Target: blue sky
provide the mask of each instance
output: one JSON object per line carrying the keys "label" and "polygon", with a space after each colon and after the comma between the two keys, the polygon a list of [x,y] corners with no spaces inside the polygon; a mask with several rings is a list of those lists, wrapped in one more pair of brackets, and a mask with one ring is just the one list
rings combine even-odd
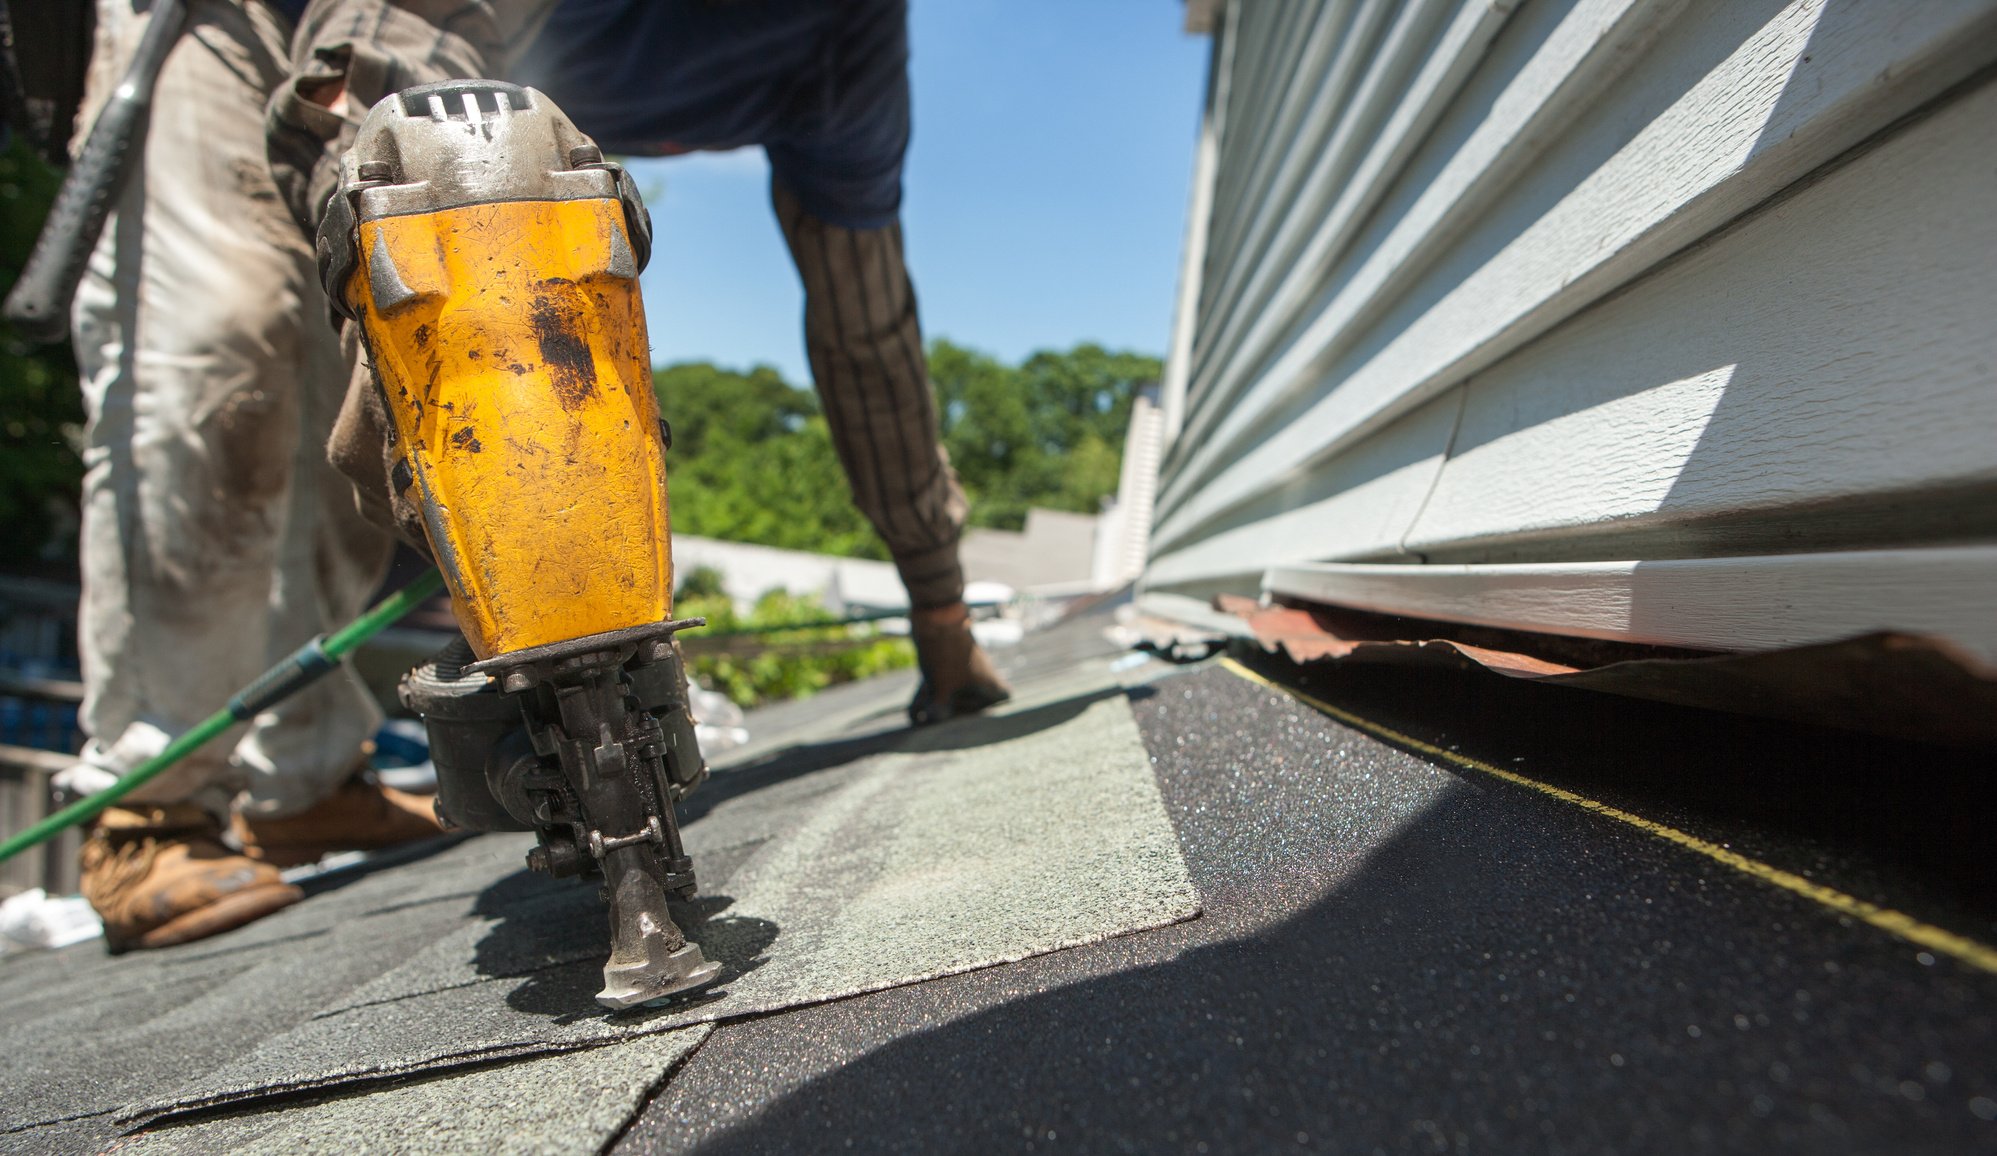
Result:
{"label": "blue sky", "polygon": [[[904,229],[926,331],[1015,361],[1033,351],[1086,341],[1162,355],[1167,339],[1205,66],[1206,40],[1183,33],[1178,0],[912,0],[914,135],[905,178]],[[766,164],[759,149],[632,163],[654,216],[657,247],[643,282],[654,361],[711,360],[731,368],[770,363],[797,385],[809,382],[801,340],[801,290],[768,205]]]}

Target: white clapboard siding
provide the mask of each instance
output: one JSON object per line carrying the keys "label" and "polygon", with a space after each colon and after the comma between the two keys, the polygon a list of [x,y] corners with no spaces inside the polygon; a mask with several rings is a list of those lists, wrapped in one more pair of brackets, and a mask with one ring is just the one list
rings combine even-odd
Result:
{"label": "white clapboard siding", "polygon": [[[1449,153],[1444,170],[1414,185],[1415,204],[1398,214],[1393,232],[1343,278],[1346,282],[1337,300],[1317,312],[1321,322],[1343,302],[1345,307],[1392,299],[1388,278],[1404,279],[1430,263],[1428,259],[1509,182],[1508,178],[1534,154],[1533,142],[1551,139],[1563,114],[1584,106],[1583,94],[1593,89],[1605,64],[1619,65],[1658,24],[1648,6],[1635,0],[1582,0],[1522,64],[1494,72],[1506,79],[1503,89],[1471,135]],[[1200,419],[1180,446],[1192,448],[1231,410],[1227,402],[1251,383],[1248,363],[1265,355],[1275,337],[1297,323],[1304,299],[1316,290],[1313,276],[1287,253],[1268,260],[1264,279],[1281,278],[1272,300],[1260,300],[1255,330],[1224,347],[1228,362],[1215,366],[1220,354],[1211,354],[1202,372]],[[1310,153],[1301,143],[1290,152],[1295,164]],[[1218,328],[1221,319],[1210,317],[1203,328]]]}
{"label": "white clapboard siding", "polygon": [[[1381,142],[1390,118],[1395,118],[1403,77],[1427,55],[1429,33],[1442,8],[1435,0],[1414,0],[1398,6],[1386,0],[1375,0],[1361,9],[1333,69],[1315,94],[1313,130],[1324,137],[1306,149],[1284,149],[1286,162],[1272,187],[1248,186],[1252,199],[1230,197],[1222,203],[1234,212],[1221,250],[1229,259],[1211,270],[1208,299],[1223,303],[1219,321],[1230,317],[1243,300],[1254,300],[1254,290],[1243,292],[1239,282],[1264,270],[1259,259],[1272,249],[1287,256],[1295,250],[1294,235],[1306,220],[1315,221],[1328,211],[1341,186],[1354,177],[1368,146]],[[1394,21],[1382,19],[1398,7]],[[1207,347],[1225,334],[1208,337]]]}
{"label": "white clapboard siding", "polygon": [[[1475,562],[1495,544],[1564,537],[1614,550],[1616,536],[1644,526],[1671,527],[1763,509],[1776,518],[1793,506],[1997,483],[1997,139],[1997,85],[1952,104],[1483,373],[1471,381],[1456,444],[1407,546],[1419,553]],[[1646,556],[1699,549],[1696,535],[1671,548],[1666,536]]]}
{"label": "white clapboard siding", "polygon": [[[1275,121],[1260,139],[1249,142],[1254,151],[1252,163],[1241,164],[1229,173],[1225,193],[1227,235],[1215,238],[1214,249],[1224,253],[1238,253],[1249,214],[1238,211],[1244,195],[1267,201],[1272,186],[1291,187],[1302,167],[1303,152],[1293,146],[1300,139],[1317,139],[1335,101],[1327,98],[1325,85],[1280,84],[1281,100]],[[1352,19],[1360,12],[1355,0],[1336,0],[1318,5],[1299,34],[1292,38],[1299,55],[1291,76],[1324,76],[1335,68],[1350,71],[1358,56],[1359,39]],[[1370,8],[1386,12],[1385,0],[1372,0]]]}
{"label": "white clapboard siding", "polygon": [[[1895,119],[1913,110],[1997,52],[1997,6],[1987,0],[1853,5],[1798,3],[1779,10],[1738,0],[1644,7],[1656,21],[1643,52],[1619,55],[1623,69],[1591,69],[1592,92],[1565,85],[1551,93],[1576,108],[1556,133],[1534,123],[1543,110],[1527,98],[1503,99],[1514,87],[1544,93],[1546,78],[1517,61],[1509,75],[1480,77],[1498,95],[1478,98],[1428,144],[1459,152],[1478,128],[1502,137],[1495,149],[1538,152],[1501,192],[1482,179],[1462,182],[1478,211],[1418,270],[1377,243],[1345,255],[1382,254],[1371,266],[1319,276],[1274,254],[1272,275],[1292,278],[1292,289],[1259,312],[1271,356],[1254,349],[1230,364],[1237,381],[1193,378],[1185,432],[1170,461],[1155,540],[1166,548],[1278,478],[1311,465],[1400,410],[1424,401],[1734,219]],[[1422,232],[1442,223],[1412,215],[1420,190],[1407,188],[1383,209]],[[1600,29],[1604,12],[1575,3],[1559,15]],[[1196,322],[1202,327],[1229,303],[1216,299]],[[1531,132],[1528,139],[1509,134],[1500,112]],[[1539,34],[1542,52],[1551,52],[1556,28]],[[1320,281],[1332,291],[1328,301],[1311,295]],[[1543,24],[1551,7],[1527,9]]]}
{"label": "white clapboard siding", "polygon": [[1183,548],[1154,558],[1146,572],[1147,585],[1252,595],[1260,591],[1263,572],[1272,565],[1318,560],[1390,561],[1403,557],[1402,538],[1433,488],[1444,461],[1461,404],[1461,390],[1440,397],[1359,444],[1301,482],[1301,487],[1270,494],[1266,510],[1247,509],[1237,525],[1223,526]]}
{"label": "white clapboard siding", "polygon": [[[1199,371],[1203,381],[1213,379],[1222,350],[1238,356],[1244,345],[1236,338],[1252,317],[1266,325],[1281,314],[1269,306],[1279,286],[1306,286],[1318,282],[1402,169],[1411,153],[1447,107],[1509,14],[1511,4],[1468,0],[1433,47],[1426,43],[1427,24],[1415,18],[1424,8],[1411,3],[1391,28],[1353,101],[1320,154],[1295,204],[1279,202],[1286,211],[1279,215],[1267,204],[1256,212],[1251,239],[1260,239],[1271,226],[1276,232],[1266,243],[1236,253],[1227,280],[1217,287],[1225,308],[1217,310]],[[1412,66],[1418,47],[1428,48],[1421,67],[1404,88],[1389,83]],[[1310,155],[1293,149],[1292,157]]]}
{"label": "white clapboard siding", "polygon": [[1987,69],[1997,58],[1997,0],[1227,0],[1216,13],[1212,82],[1164,399],[1168,437],[1144,586],[1190,596],[1255,588],[1262,571],[1311,563],[1387,563],[1386,576],[1422,573],[1421,562],[1495,564],[1842,555],[1860,547],[1908,551],[1997,537],[1997,175],[1997,102]]}

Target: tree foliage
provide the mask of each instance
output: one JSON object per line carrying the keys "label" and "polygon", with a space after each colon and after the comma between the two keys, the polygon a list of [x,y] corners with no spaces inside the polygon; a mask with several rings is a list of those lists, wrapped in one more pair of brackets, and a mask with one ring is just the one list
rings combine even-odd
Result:
{"label": "tree foliage", "polygon": [[[73,542],[51,542],[54,526],[66,520],[58,511],[75,505],[83,468],[75,443],[83,416],[74,363],[67,344],[34,348],[0,322],[0,557],[13,562],[73,551]],[[27,258],[61,177],[34,153],[18,136],[0,156],[0,295],[11,287]]]}
{"label": "tree foliage", "polygon": [[1021,528],[1029,505],[1092,514],[1117,489],[1124,438],[1136,392],[1159,379],[1161,366],[1157,358],[1087,343],[1064,352],[1042,350],[1015,367],[943,339],[930,345],[930,371],[938,392],[943,440],[970,499],[972,524],[1011,529]]}
{"label": "tree foliage", "polygon": [[[775,589],[765,593],[747,615],[738,614],[732,601],[721,591],[718,575],[697,569],[688,574],[676,594],[675,615],[706,617],[708,626],[682,635],[691,671],[702,684],[724,694],[743,707],[809,695],[827,687],[915,665],[914,648],[907,638],[886,637],[870,626],[812,626],[826,619],[820,600]],[[753,646],[731,646],[731,636],[746,631],[755,631]],[[804,623],[795,630],[781,628]]]}
{"label": "tree foliage", "polygon": [[885,559],[886,551],[854,504],[814,395],[787,384],[775,370],[762,365],[744,374],[704,363],[684,363],[655,371],[654,382],[674,441],[667,460],[674,532],[816,552]]}
{"label": "tree foliage", "polygon": [[[1158,380],[1158,359],[1084,343],[1066,352],[1038,352],[1016,366],[940,339],[930,347],[930,369],[938,394],[942,439],[970,499],[972,525],[1018,529],[1030,505],[1092,514],[1116,490],[1133,397],[1140,388]],[[886,551],[853,504],[815,395],[786,383],[771,367],[735,372],[704,363],[685,363],[656,371],[655,382],[675,440],[669,460],[675,530],[680,532],[831,554],[884,559]]]}

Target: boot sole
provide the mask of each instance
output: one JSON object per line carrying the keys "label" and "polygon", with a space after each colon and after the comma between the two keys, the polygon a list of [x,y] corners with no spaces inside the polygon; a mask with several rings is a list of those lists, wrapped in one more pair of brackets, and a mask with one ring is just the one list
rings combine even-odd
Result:
{"label": "boot sole", "polygon": [[926,683],[910,706],[907,712],[913,726],[920,727],[978,714],[1012,699],[1011,689],[969,686],[959,689],[948,704],[940,707],[933,702],[925,699]]}
{"label": "boot sole", "polygon": [[303,890],[289,884],[265,884],[232,893],[200,908],[177,917],[125,943],[119,950],[162,948],[188,942],[232,930],[303,900]]}

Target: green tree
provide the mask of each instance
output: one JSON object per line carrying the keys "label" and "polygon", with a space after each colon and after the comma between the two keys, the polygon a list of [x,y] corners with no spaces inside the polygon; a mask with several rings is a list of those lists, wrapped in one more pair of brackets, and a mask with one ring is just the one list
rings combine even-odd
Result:
{"label": "green tree", "polygon": [[690,570],[676,574],[675,601],[697,598],[726,598],[724,576],[711,566],[698,566]]}
{"label": "green tree", "polygon": [[887,551],[854,505],[814,394],[788,385],[775,370],[763,365],[743,374],[704,363],[687,363],[655,370],[654,378],[663,413],[674,433],[667,465],[675,532],[816,552],[884,559]]}
{"label": "green tree", "polygon": [[[1126,428],[1136,392],[1159,379],[1159,359],[1091,344],[1034,354],[1016,367],[944,339],[930,346],[930,370],[938,395],[942,438],[968,495],[972,525],[1019,529],[1032,505],[1091,514],[1117,489]],[[680,532],[824,553],[884,559],[884,547],[854,506],[815,395],[789,385],[769,366],[738,373],[703,363],[686,363],[655,370],[655,383],[675,440],[669,461],[675,528]]]}
{"label": "green tree", "polygon": [[[74,542],[52,542],[51,532],[60,520],[53,507],[75,506],[83,467],[74,442],[84,417],[74,364],[68,344],[35,348],[0,322],[0,558],[12,563],[48,555],[73,553]],[[0,295],[11,287],[27,257],[61,177],[18,137],[0,156]]]}
{"label": "green tree", "polygon": [[943,440],[969,496],[973,524],[1013,529],[1023,526],[1027,507],[1038,506],[1084,513],[1096,512],[1118,484],[1124,438],[1136,392],[1159,379],[1162,368],[1157,358],[1125,351],[1113,352],[1089,342],[1067,351],[1036,352],[1015,369],[982,353],[939,339],[930,346],[930,371],[938,392]]}

